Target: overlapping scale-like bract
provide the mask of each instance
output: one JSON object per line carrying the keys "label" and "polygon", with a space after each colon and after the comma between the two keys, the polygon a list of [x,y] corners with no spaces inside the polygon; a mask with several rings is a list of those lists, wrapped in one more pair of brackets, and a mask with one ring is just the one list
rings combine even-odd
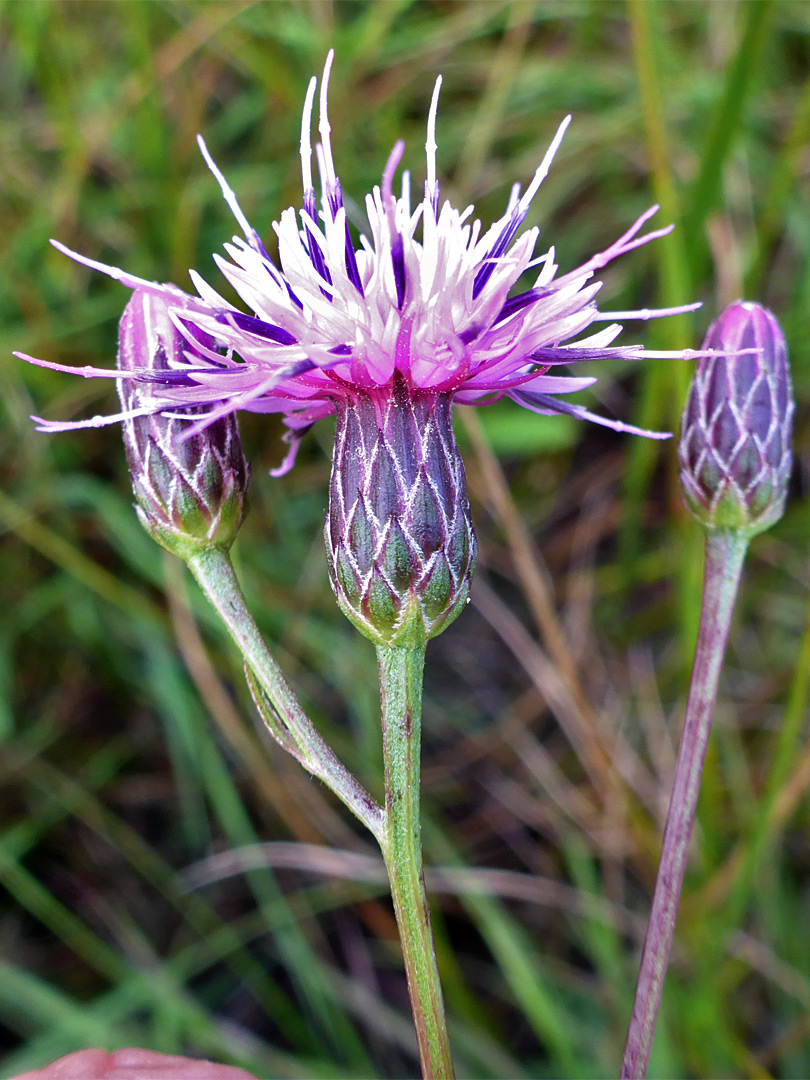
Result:
{"label": "overlapping scale-like bract", "polygon": [[409,389],[402,378],[395,379],[392,393],[359,392],[343,398],[338,406],[336,439],[325,533],[330,576],[340,607],[350,620],[376,644],[393,644],[414,633],[433,638],[455,618],[466,601],[475,560],[476,547],[463,466],[452,431],[450,395]]}
{"label": "overlapping scale-like bract", "polygon": [[772,525],[783,513],[791,467],[791,430],[794,405],[784,336],[773,314],[758,304],[739,301],[726,308],[709,330],[703,346],[714,353],[699,359],[684,414],[679,450],[681,484],[686,503],[699,521],[710,530],[736,529],[756,533]]}
{"label": "overlapping scale-like bract", "polygon": [[194,354],[173,323],[164,298],[136,290],[125,310],[119,326],[118,368],[123,372],[138,373],[138,378],[121,378],[118,383],[120,400],[127,417],[123,422],[124,443],[140,520],[149,533],[168,550],[183,557],[212,546],[229,549],[245,514],[249,473],[235,415],[221,418],[188,439],[181,438],[191,425],[189,420],[151,412],[151,397],[166,387],[188,379],[187,372]]}

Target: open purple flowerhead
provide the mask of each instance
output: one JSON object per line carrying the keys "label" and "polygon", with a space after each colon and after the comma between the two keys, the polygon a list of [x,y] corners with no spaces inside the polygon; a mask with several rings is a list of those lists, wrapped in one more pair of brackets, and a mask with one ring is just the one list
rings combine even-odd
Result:
{"label": "open purple flowerhead", "polygon": [[774,315],[760,304],[738,301],[723,311],[707,332],[703,348],[712,354],[699,358],[683,417],[679,453],[681,483],[686,503],[697,519],[709,530],[736,530],[754,534],[767,528],[781,517],[786,499],[792,459],[791,435],[794,406],[785,339]]}
{"label": "open purple flowerhead", "polygon": [[[538,227],[519,232],[571,119],[565,118],[524,193],[515,183],[502,216],[485,230],[469,206],[460,210],[441,200],[436,165],[436,121],[440,81],[434,87],[427,128],[424,193],[413,198],[407,170],[394,187],[405,144],[395,144],[379,183],[365,199],[368,235],[356,235],[350,226],[332,151],[327,104],[330,52],[319,91],[318,197],[313,179],[311,130],[318,80],[311,79],[304,107],[301,141],[302,204],[285,210],[273,224],[278,255],[271,256],[200,139],[201,150],[242,232],[214,260],[249,310],[233,307],[192,269],[196,295],[142,279],[57,246],[74,258],[162,301],[189,348],[173,357],[174,378],[152,389],[151,409],[167,417],[193,417],[184,439],[239,410],[283,415],[290,449],[277,475],[291,468],[301,435],[318,419],[337,413],[338,425],[327,530],[331,576],[342,607],[372,638],[387,641],[416,613],[428,637],[444,626],[466,597],[474,552],[465,487],[450,422],[453,404],[483,405],[505,397],[538,414],[565,413],[623,431],[662,437],[592,413],[565,398],[591,385],[596,379],[565,374],[568,365],[607,358],[688,357],[695,353],[647,352],[640,345],[614,346],[623,319],[648,319],[699,307],[605,313],[597,309],[598,271],[615,258],[669,232],[669,227],[641,234],[656,207],[645,213],[615,242],[577,268],[559,275],[553,247],[537,257]],[[38,420],[41,430],[56,431],[126,419],[125,413],[66,423]],[[371,505],[383,482],[373,463],[384,461],[390,492]],[[103,369],[61,368],[85,375],[114,375]],[[409,440],[410,464],[403,464],[403,439]],[[427,606],[420,600],[431,582],[432,598]],[[432,520],[429,529],[416,519],[423,512]]]}

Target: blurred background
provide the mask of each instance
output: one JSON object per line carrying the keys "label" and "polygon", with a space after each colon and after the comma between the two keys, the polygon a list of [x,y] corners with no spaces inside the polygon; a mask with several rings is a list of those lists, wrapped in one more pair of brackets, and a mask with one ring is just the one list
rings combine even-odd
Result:
{"label": "blurred background", "polygon": [[[112,364],[126,289],[54,252],[49,237],[140,275],[189,287],[189,266],[224,288],[211,259],[236,228],[194,144],[199,131],[272,251],[271,221],[301,198],[297,139],[306,84],[335,46],[330,105],[336,161],[355,226],[394,141],[402,137],[416,188],[423,181],[425,124],[434,77],[444,75],[437,130],[442,194],[490,221],[501,214],[513,181],[527,183],[565,113],[575,119],[529,216],[565,272],[610,243],[653,201],[675,233],[606,269],[603,310],[705,301],[695,315],[629,326],[621,339],[664,349],[695,347],[722,306],[741,296],[771,306],[788,336],[797,398],[796,465],[785,519],[752,545],[728,651],[651,1075],[801,1077],[810,1075],[810,754],[806,733],[810,663],[810,213],[810,3],[775,2],[407,0],[323,2],[7,1],[0,6],[0,367],[2,486],[0,497],[0,1072],[7,1077],[83,1046],[137,1045],[242,1065],[261,1077],[408,1077],[418,1069],[395,925],[375,848],[335,800],[259,732],[236,655],[182,567],[154,546],[137,523],[117,428],[50,436],[35,433],[29,413],[67,420],[117,409],[113,387],[23,365],[12,349],[71,364]],[[603,1077],[617,1072],[651,895],[697,625],[702,537],[679,503],[674,448],[500,405],[458,418],[481,549],[472,605],[428,651],[424,741],[424,837],[441,970],[460,1075],[470,1077]],[[253,470],[252,511],[236,545],[238,568],[255,615],[320,730],[377,795],[382,790],[375,655],[338,612],[328,585],[321,539],[332,433],[324,422],[307,438],[294,471],[279,481],[266,475],[284,455],[276,420],[247,415],[241,429]],[[690,366],[659,360],[604,368],[589,407],[634,423],[676,430]]]}

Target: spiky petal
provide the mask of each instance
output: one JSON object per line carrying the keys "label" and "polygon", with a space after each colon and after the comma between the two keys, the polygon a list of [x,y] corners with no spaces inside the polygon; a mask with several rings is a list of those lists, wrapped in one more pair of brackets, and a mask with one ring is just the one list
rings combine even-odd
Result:
{"label": "spiky petal", "polygon": [[[331,141],[326,90],[333,57],[329,52],[318,97],[320,143],[315,149],[321,183],[320,199],[315,193],[311,132],[317,80],[312,80],[305,100],[301,139],[303,195],[301,208],[288,207],[273,225],[279,254],[273,258],[239,206],[237,198],[200,138],[200,147],[243,234],[225,246],[228,257],[214,259],[248,310],[239,310],[192,270],[197,297],[144,279],[55,245],[59,249],[126,285],[162,296],[175,305],[175,323],[196,349],[202,333],[211,340],[188,384],[166,387],[155,410],[207,405],[194,430],[238,410],[283,415],[291,448],[278,473],[291,467],[301,435],[317,420],[337,411],[340,393],[386,387],[398,372],[412,388],[452,395],[457,404],[484,405],[505,396],[538,413],[563,413],[625,431],[639,431],[615,419],[599,416],[563,397],[589,387],[595,378],[567,375],[566,366],[600,359],[689,358],[692,352],[651,352],[637,345],[613,345],[622,328],[617,319],[647,320],[694,309],[700,305],[610,313],[597,308],[598,272],[611,261],[669,232],[671,227],[642,231],[657,208],[645,212],[620,238],[577,268],[559,274],[553,248],[536,257],[539,228],[522,229],[533,201],[559,148],[571,117],[564,119],[523,195],[515,184],[503,215],[487,229],[473,216],[473,208],[459,209],[439,197],[436,127],[440,78],[435,87],[428,117],[424,197],[412,196],[409,172],[403,172],[399,192],[394,183],[405,145],[396,142],[378,184],[364,200],[369,234],[356,238],[350,229]],[[105,422],[96,417],[68,424],[38,420],[41,429],[50,431]],[[109,370],[61,368],[85,375],[110,376]],[[667,437],[665,433],[640,432],[653,437]]]}
{"label": "spiky petal", "polygon": [[390,389],[346,394],[339,402],[325,536],[331,580],[340,606],[349,619],[376,644],[393,644],[414,633],[430,638],[439,633],[460,613],[468,595],[476,550],[463,464],[457,449],[452,427],[450,395],[411,388],[398,376]]}
{"label": "spiky petal", "polygon": [[168,302],[162,297],[136,290],[119,321],[118,367],[121,372],[137,373],[137,378],[120,378],[118,386],[123,412],[123,434],[130,474],[142,524],[158,543],[183,558],[213,546],[229,549],[245,516],[249,469],[244,456],[236,417],[232,415],[216,420],[203,431],[183,440],[191,421],[153,411],[155,401],[167,386],[187,384],[197,359],[192,348],[173,323]]}
{"label": "spiky petal", "polygon": [[791,467],[791,431],[794,406],[785,340],[774,314],[758,304],[739,301],[726,308],[709,330],[703,347],[716,355],[703,356],[698,362],[684,414],[679,450],[681,484],[687,506],[708,530],[742,530],[752,535],[772,525],[783,513]]}

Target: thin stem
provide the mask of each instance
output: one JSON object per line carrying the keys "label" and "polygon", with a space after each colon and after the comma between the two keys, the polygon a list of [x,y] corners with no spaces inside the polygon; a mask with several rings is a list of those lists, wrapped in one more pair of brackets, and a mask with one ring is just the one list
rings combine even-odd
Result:
{"label": "thin stem", "polygon": [[621,1073],[622,1080],[638,1080],[646,1075],[665,974],[673,939],[677,909],[681,891],[719,679],[741,571],[748,543],[748,538],[732,532],[707,533],[705,550],[704,585],[700,626],[682,735],[649,923],[643,951]]}
{"label": "thin stem", "polygon": [[247,607],[228,554],[219,548],[210,548],[188,560],[189,567],[242,653],[251,689],[270,733],[314,775],[321,779],[368,828],[381,843],[384,823],[382,809],[338,759],[304,712],[269,651]]}
{"label": "thin stem", "polygon": [[378,648],[381,689],[386,798],[385,828],[381,846],[388,873],[403,952],[423,1077],[449,1080],[454,1074],[423,874],[420,817],[420,739],[422,684],[425,644],[422,640],[416,644]]}

